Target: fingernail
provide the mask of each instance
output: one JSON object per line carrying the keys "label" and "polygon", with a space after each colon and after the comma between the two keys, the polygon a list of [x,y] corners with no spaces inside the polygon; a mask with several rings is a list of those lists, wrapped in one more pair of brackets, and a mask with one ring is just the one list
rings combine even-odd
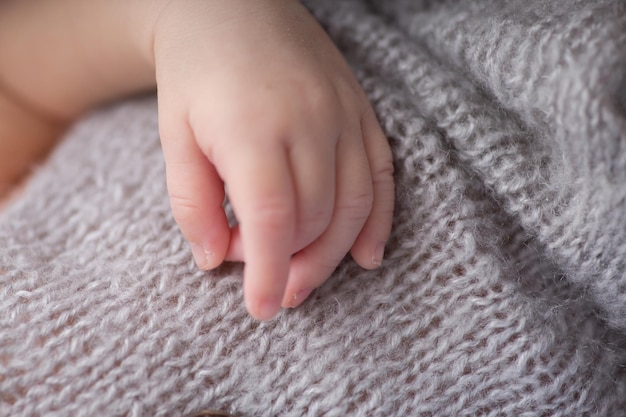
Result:
{"label": "fingernail", "polygon": [[268,299],[261,301],[258,305],[257,311],[256,318],[260,320],[265,321],[272,319],[280,311],[281,305],[281,299]]}
{"label": "fingernail", "polygon": [[289,306],[290,308],[294,308],[298,306],[310,295],[313,290],[314,289],[303,289],[295,293],[290,301]]}
{"label": "fingernail", "polygon": [[376,247],[373,254],[372,259],[372,263],[373,263],[379,267],[382,263],[384,257],[385,247],[386,242],[380,242]]}
{"label": "fingernail", "polygon": [[213,266],[215,255],[214,253],[203,246],[195,243],[190,243],[191,248],[193,257],[196,264],[200,269],[205,270],[211,269]]}

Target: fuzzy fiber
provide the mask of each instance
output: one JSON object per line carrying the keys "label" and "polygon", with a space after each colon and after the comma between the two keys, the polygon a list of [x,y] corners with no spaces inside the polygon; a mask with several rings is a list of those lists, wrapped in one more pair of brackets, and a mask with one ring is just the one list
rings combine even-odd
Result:
{"label": "fuzzy fiber", "polygon": [[555,0],[551,1],[309,0],[307,4],[346,55],[373,104],[392,147],[396,164],[397,206],[393,233],[382,269],[365,272],[349,259],[300,308],[284,311],[272,322],[258,323],[247,316],[242,301],[240,265],[228,264],[209,274],[198,271],[169,211],[154,97],[127,101],[93,113],[76,125],[50,159],[37,172],[25,192],[0,218],[0,416],[178,416],[203,408],[221,409],[237,416],[413,416],[626,417],[626,4],[622,1]]}

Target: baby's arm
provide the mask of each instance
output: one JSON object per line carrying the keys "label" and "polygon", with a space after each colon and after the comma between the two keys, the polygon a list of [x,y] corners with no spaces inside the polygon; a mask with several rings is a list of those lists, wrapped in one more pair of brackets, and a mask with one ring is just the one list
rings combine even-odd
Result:
{"label": "baby's arm", "polygon": [[[349,250],[360,265],[369,269],[379,265],[390,230],[393,207],[393,188],[391,154],[370,105],[340,54],[304,7],[295,0],[192,0],[182,1],[43,0],[30,2],[8,2],[0,15],[15,27],[6,29],[0,19],[0,30],[11,30],[34,44],[48,42],[41,54],[21,60],[21,65],[0,65],[0,75],[24,99],[39,110],[62,120],[70,119],[92,104],[155,85],[154,70],[158,86],[160,128],[173,214],[191,245],[198,265],[207,269],[217,266],[227,257],[245,259],[244,293],[249,311],[257,318],[268,319],[282,306],[296,305],[325,280]],[[224,182],[241,226],[230,231],[221,206],[224,195]],[[3,41],[0,52],[20,57],[20,49]],[[32,15],[28,27],[15,23]]]}
{"label": "baby's arm", "polygon": [[47,151],[71,121],[82,112],[98,103],[147,88],[155,88],[154,72],[147,54],[152,35],[151,29],[158,14],[167,1],[153,0],[116,1],[96,0],[34,0],[30,1],[4,0],[0,2],[0,197],[6,193],[8,187],[26,173],[29,166]]}
{"label": "baby's arm", "polygon": [[151,64],[152,27],[167,0],[135,0],[131,1],[111,0],[35,0],[29,1],[5,0],[0,3],[0,77],[3,86],[39,114],[60,121],[72,120],[83,111],[98,103],[148,88],[154,88],[155,82],[154,70]]}

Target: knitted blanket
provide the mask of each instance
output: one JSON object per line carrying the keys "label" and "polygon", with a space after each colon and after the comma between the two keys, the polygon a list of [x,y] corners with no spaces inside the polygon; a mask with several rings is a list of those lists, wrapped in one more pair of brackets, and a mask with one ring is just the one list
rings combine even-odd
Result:
{"label": "knitted blanket", "polygon": [[0,416],[178,416],[204,408],[220,409],[236,416],[626,416],[626,4],[620,0],[482,0],[472,1],[390,0],[310,0],[308,5],[347,57],[374,106],[393,149],[396,164],[397,206],[393,233],[382,269],[364,272],[349,258],[300,308],[282,311],[272,322],[260,323],[247,316],[242,300],[240,264],[227,264],[211,273],[198,271],[169,211],[153,96],[102,108],[78,123],[0,220]]}

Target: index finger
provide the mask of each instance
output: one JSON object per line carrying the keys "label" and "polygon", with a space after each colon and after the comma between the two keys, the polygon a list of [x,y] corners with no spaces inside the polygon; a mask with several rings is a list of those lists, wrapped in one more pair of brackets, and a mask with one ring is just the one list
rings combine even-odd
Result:
{"label": "index finger", "polygon": [[295,194],[286,149],[278,144],[259,146],[252,146],[248,143],[241,147],[230,149],[227,157],[220,158],[219,165],[224,174],[223,178],[227,184],[229,197],[238,220],[246,263],[244,271],[244,296],[249,314],[260,320],[267,320],[276,315],[280,308],[288,277],[293,239],[295,230]]}

